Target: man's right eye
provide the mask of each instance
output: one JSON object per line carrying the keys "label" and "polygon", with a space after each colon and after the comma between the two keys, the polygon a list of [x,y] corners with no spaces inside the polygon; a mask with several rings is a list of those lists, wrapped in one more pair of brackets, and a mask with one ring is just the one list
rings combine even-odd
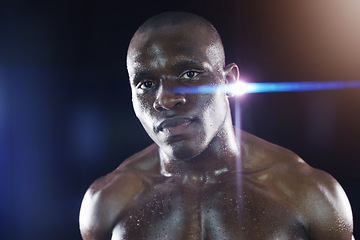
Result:
{"label": "man's right eye", "polygon": [[153,87],[154,87],[155,83],[152,81],[145,81],[143,82],[138,85],[138,89],[139,88],[143,90],[147,90]]}

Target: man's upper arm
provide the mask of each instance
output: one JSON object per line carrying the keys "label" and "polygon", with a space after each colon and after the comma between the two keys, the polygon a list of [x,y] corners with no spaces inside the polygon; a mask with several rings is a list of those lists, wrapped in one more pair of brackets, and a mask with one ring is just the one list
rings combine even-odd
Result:
{"label": "man's upper arm", "polygon": [[144,186],[143,181],[132,174],[122,174],[111,179],[110,181],[105,177],[96,181],[87,191],[83,199],[80,211],[79,220],[81,234],[84,240],[101,240],[110,239],[112,230],[116,224],[119,214],[125,210],[125,209],[132,201]]}
{"label": "man's upper arm", "polygon": [[108,209],[104,207],[106,205],[102,196],[101,197],[101,192],[93,192],[93,189],[89,188],[84,197],[82,202],[79,219],[80,227],[81,234],[84,240],[101,240],[110,239],[110,235],[112,222],[112,216],[108,214]]}
{"label": "man's upper arm", "polygon": [[312,173],[313,185],[306,194],[305,211],[308,221],[308,229],[311,239],[315,239],[340,240],[344,239],[348,240],[352,239],[353,229],[353,223],[351,207],[347,197],[344,191],[338,182],[328,174],[322,171],[316,170]]}

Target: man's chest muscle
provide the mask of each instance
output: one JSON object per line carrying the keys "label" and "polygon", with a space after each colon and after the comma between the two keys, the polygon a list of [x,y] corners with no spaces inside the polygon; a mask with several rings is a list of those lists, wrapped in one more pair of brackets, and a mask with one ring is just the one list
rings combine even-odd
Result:
{"label": "man's chest muscle", "polygon": [[185,239],[189,240],[196,239],[306,239],[304,231],[293,215],[293,211],[278,199],[273,199],[266,194],[247,187],[234,190],[232,185],[220,188],[215,185],[201,190],[189,187],[174,188],[160,187],[152,189],[139,196],[129,210],[121,216],[120,220],[113,233],[113,240],[122,239]]}

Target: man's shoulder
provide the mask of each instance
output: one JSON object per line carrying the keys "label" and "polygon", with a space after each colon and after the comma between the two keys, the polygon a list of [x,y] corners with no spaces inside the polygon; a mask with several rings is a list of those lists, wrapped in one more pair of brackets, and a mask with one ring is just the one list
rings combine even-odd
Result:
{"label": "man's shoulder", "polygon": [[256,156],[259,167],[263,164],[264,173],[267,177],[264,183],[271,189],[276,189],[277,192],[282,192],[286,199],[288,199],[290,204],[296,211],[298,215],[299,221],[303,223],[304,227],[314,238],[323,239],[350,239],[352,226],[352,216],[350,204],[344,191],[336,179],[326,172],[312,167],[296,154],[289,150],[256,137],[250,134],[244,134],[252,154]]}
{"label": "man's shoulder", "polygon": [[298,200],[311,201],[317,196],[319,198],[328,197],[332,194],[338,194],[340,188],[342,191],[340,184],[331,175],[324,171],[312,167],[308,164],[299,156],[292,151],[254,136],[246,133],[245,137],[250,149],[248,155],[251,156],[251,161],[256,163],[252,165],[254,173],[255,171],[262,172],[272,179],[270,184],[279,185]]}
{"label": "man's shoulder", "polygon": [[324,171],[312,167],[308,164],[297,154],[290,150],[257,137],[248,133],[244,133],[248,146],[247,155],[251,156],[251,161],[254,162],[256,167],[269,170],[269,173],[288,180],[289,184],[294,183],[294,185],[301,186],[305,188],[312,187],[316,189],[321,188],[321,187],[330,189],[339,184],[331,175]]}
{"label": "man's shoulder", "polygon": [[110,234],[112,226],[113,226],[120,213],[126,209],[127,205],[131,202],[132,198],[136,197],[144,187],[145,183],[142,178],[130,172],[120,172],[116,169],[115,171],[104,176],[96,180],[88,189],[84,196],[81,206],[79,220],[81,233],[84,239],[101,239],[106,237]]}
{"label": "man's shoulder", "polygon": [[149,180],[151,176],[156,175],[159,170],[159,162],[157,156],[157,146],[153,144],[123,161],[119,166],[119,167],[112,172],[104,176],[99,178],[89,187],[89,191],[93,194],[113,195],[118,193],[123,194],[123,192],[127,193],[130,190],[126,188],[130,185],[136,189],[141,186],[146,185]]}
{"label": "man's shoulder", "polygon": [[345,192],[337,180],[327,172],[311,167],[304,162],[298,169],[290,165],[286,168],[288,171],[288,183],[289,189],[292,189],[294,200],[299,213],[299,220],[303,223],[304,227],[314,239],[351,239],[353,228],[352,212],[350,204]]}
{"label": "man's shoulder", "polygon": [[116,221],[119,215],[127,209],[138,195],[151,184],[151,178],[156,175],[157,161],[155,152],[156,146],[153,145],[125,160],[119,167],[112,172],[98,179],[90,186],[85,194],[81,207],[80,216],[80,227],[82,234],[102,234],[102,236],[110,231],[110,229]]}

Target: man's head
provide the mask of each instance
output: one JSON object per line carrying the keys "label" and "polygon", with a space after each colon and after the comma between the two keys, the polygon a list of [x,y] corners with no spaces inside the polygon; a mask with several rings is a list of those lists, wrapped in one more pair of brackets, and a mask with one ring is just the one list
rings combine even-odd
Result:
{"label": "man's head", "polygon": [[186,26],[184,33],[191,35],[198,34],[196,33],[205,34],[208,38],[209,42],[207,43],[212,47],[213,53],[218,56],[212,56],[213,60],[217,60],[220,67],[224,67],[225,61],[225,56],[222,42],[220,37],[217,31],[213,25],[205,19],[197,15],[185,12],[166,12],[155,16],[149,19],[140,26],[134,35],[132,40],[130,44],[128,53],[129,55],[133,43],[136,42],[136,43],[150,33],[154,32],[159,33],[166,35],[170,35],[172,31],[179,31],[176,27],[181,26]]}
{"label": "man's head", "polygon": [[173,91],[176,87],[224,84],[230,81],[236,81],[238,74],[238,68],[234,63],[225,67],[224,52],[222,42],[215,28],[206,20],[196,15],[179,12],[171,12],[158,15],[145,22],[134,35],[129,46],[127,58],[127,65],[132,93],[133,104],[135,112],[140,121],[149,135],[159,146],[163,152],[171,158],[178,159],[187,159],[202,153],[214,139],[221,133],[225,122],[231,119],[227,97],[224,93],[218,92],[214,94],[185,94],[177,93]]}

